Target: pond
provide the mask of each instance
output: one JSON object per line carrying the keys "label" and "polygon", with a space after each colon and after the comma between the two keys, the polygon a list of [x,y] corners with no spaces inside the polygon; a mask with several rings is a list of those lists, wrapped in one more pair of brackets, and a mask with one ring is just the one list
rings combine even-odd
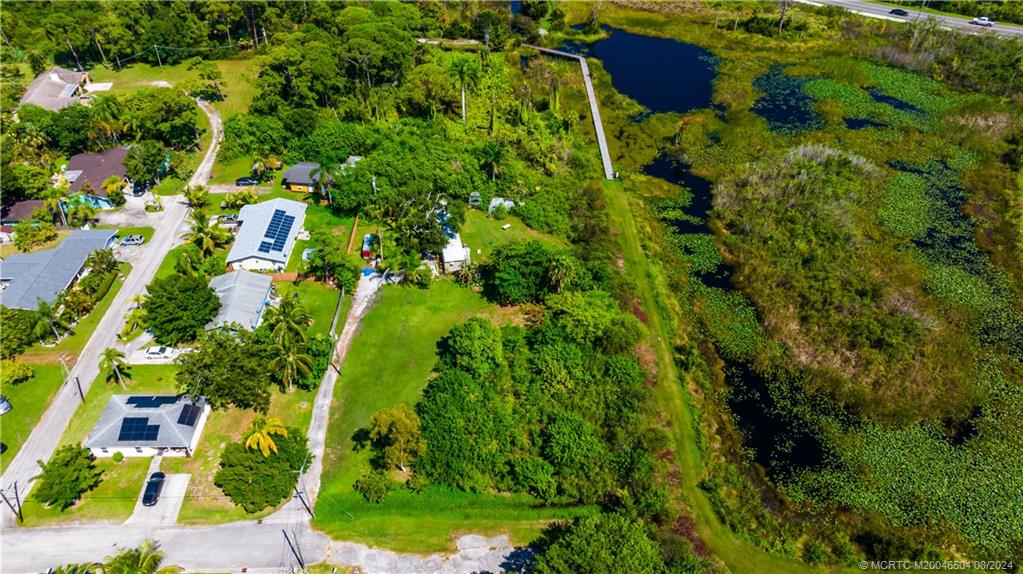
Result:
{"label": "pond", "polygon": [[[564,49],[600,59],[608,72],[616,89],[654,112],[686,113],[698,109],[710,107],[716,68],[713,55],[698,46],[610,29],[611,36],[592,45],[564,45]],[[819,441],[812,434],[794,428],[785,413],[776,408],[769,389],[769,382],[741,362],[728,362],[725,371],[726,382],[732,391],[729,406],[745,439],[745,445],[755,450],[755,461],[772,471],[781,468],[808,467],[819,464],[823,456]],[[644,168],[644,173],[682,187],[689,192],[664,207],[662,220],[675,235],[711,235],[708,222],[713,203],[712,182],[692,173],[689,166],[678,162],[671,153],[662,153]],[[731,280],[732,268],[720,262],[709,272],[693,273],[694,279],[710,289],[735,290]],[[802,101],[794,107],[805,109]],[[779,68],[772,79],[778,80]],[[803,84],[797,80],[800,93]]]}
{"label": "pond", "polygon": [[628,96],[655,113],[673,112],[684,113],[710,106],[713,93],[713,85],[716,75],[716,60],[711,52],[695,45],[673,40],[635,34],[604,26],[609,36],[589,45],[566,43],[562,49],[600,59],[611,78],[616,91]]}

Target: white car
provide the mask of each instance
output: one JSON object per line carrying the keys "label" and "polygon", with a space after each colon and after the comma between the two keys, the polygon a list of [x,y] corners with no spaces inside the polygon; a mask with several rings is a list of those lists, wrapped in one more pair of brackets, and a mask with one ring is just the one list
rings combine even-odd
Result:
{"label": "white car", "polygon": [[165,346],[152,346],[145,350],[145,356],[150,359],[164,359],[172,357],[172,349]]}
{"label": "white car", "polygon": [[986,27],[992,27],[995,22],[987,17],[974,17],[970,22],[970,24]]}

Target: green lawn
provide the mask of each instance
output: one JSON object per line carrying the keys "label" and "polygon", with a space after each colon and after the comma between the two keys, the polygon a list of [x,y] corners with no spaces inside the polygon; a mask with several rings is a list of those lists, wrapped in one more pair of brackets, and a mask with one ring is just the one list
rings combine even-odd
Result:
{"label": "green lawn", "polygon": [[534,508],[535,501],[526,496],[479,495],[435,486],[418,495],[406,490],[393,492],[380,506],[365,502],[351,486],[369,466],[369,452],[353,452],[352,434],[366,425],[373,414],[401,403],[415,405],[433,367],[437,341],[455,325],[474,316],[498,312],[478,295],[449,281],[438,281],[428,289],[386,286],[365,319],[349,353],[336,388],[327,441],[322,485],[316,508],[315,526],[335,538],[358,541],[407,552],[438,552],[452,549],[454,537],[465,533],[510,534],[516,543],[529,542],[549,520],[589,510]]}
{"label": "green lawn", "polygon": [[296,292],[300,300],[313,317],[313,323],[310,329],[310,334],[322,334],[327,335],[338,303],[340,291],[327,284],[311,280],[306,280],[299,282],[279,282],[275,283],[276,293],[282,296],[290,292]]}
{"label": "green lawn", "polygon": [[[153,81],[166,81],[173,85],[179,85],[196,77],[196,72],[189,71],[184,64],[168,65],[161,67],[138,63],[127,66],[119,71],[98,66],[89,73],[94,83],[113,82],[110,93],[123,94],[142,88],[151,86]],[[223,90],[226,98],[213,104],[221,113],[224,120],[247,110],[257,90],[249,80],[251,74],[249,58],[236,60],[216,60],[215,63],[224,76]]]}
{"label": "green lawn", "polygon": [[[223,451],[229,443],[242,439],[254,415],[254,411],[231,408],[221,411],[213,412],[209,418],[194,456],[190,458],[165,459],[160,468],[169,473],[187,473],[192,475],[179,517],[179,524],[217,524],[240,520],[250,520],[263,517],[273,512],[276,508],[270,508],[258,513],[248,514],[242,508],[234,505],[213,482]],[[280,418],[289,426],[307,430],[310,420],[315,391],[296,390],[286,394],[275,392],[272,397],[269,414]]]}
{"label": "green lawn", "polygon": [[[98,465],[104,472],[103,483],[94,490],[88,493],[73,507],[64,511],[54,508],[45,508],[37,501],[31,500],[25,501],[24,510],[27,525],[38,526],[82,520],[96,520],[123,521],[130,516],[150,463],[150,458],[127,458],[119,465],[110,459],[98,459]],[[98,421],[111,395],[128,392],[153,394],[174,392],[174,374],[178,368],[174,365],[137,365],[132,367],[126,391],[115,383],[108,383],[100,376],[93,384],[86,395],[86,401],[78,409],[61,439],[60,444],[78,444],[85,440]]]}
{"label": "green lawn", "polygon": [[33,527],[72,523],[80,521],[104,521],[117,523],[122,522],[131,516],[138,496],[144,484],[151,458],[127,458],[118,464],[107,458],[97,460],[97,467],[103,471],[101,484],[93,490],[85,494],[77,504],[63,511],[55,507],[48,508],[31,497],[23,502],[24,525]]}
{"label": "green lawn", "polygon": [[253,162],[252,158],[247,156],[243,156],[228,162],[217,161],[214,165],[211,175],[210,184],[231,184],[238,178],[251,175]]}
{"label": "green lawn", "polygon": [[159,196],[167,196],[181,194],[187,182],[177,177],[168,177],[163,179],[151,189],[153,194]]}
{"label": "green lawn", "polygon": [[[514,216],[509,216],[501,220],[489,218],[483,211],[469,210],[466,214],[465,221],[460,230],[460,235],[464,245],[472,249],[473,260],[477,262],[486,260],[495,248],[513,241],[525,241],[536,240],[554,247],[564,247],[568,244],[559,238],[531,229]],[[512,226],[506,230],[501,228],[507,224]]]}
{"label": "green lawn", "polygon": [[152,239],[155,232],[154,228],[141,226],[131,227],[116,227],[104,225],[95,227],[99,229],[117,229],[119,238],[121,238],[132,235],[142,235],[147,243]]}
{"label": "green lawn", "polygon": [[64,380],[63,368],[58,364],[34,364],[35,373],[33,379],[18,385],[7,385],[0,387],[0,393],[7,397],[14,409],[5,414],[0,422],[0,439],[7,447],[6,451],[0,455],[0,470],[6,467],[7,463],[13,459],[43,413],[49,405]]}

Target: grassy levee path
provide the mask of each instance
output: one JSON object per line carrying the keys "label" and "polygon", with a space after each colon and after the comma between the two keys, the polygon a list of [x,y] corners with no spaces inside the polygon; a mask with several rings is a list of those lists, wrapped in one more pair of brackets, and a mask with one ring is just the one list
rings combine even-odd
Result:
{"label": "grassy levee path", "polygon": [[672,333],[661,314],[662,310],[658,302],[658,290],[667,294],[667,289],[657,271],[647,260],[642,247],[643,242],[632,212],[630,200],[620,181],[607,181],[605,185],[605,194],[613,227],[617,230],[627,273],[633,279],[637,295],[647,313],[651,342],[657,356],[658,382],[653,391],[657,410],[666,417],[670,426],[667,430],[674,446],[677,464],[681,474],[681,485],[694,514],[698,534],[712,553],[723,561],[732,573],[739,574],[788,574],[800,572],[839,572],[847,569],[811,566],[793,557],[771,554],[740,538],[719,520],[706,496],[698,487],[703,471],[703,461],[697,445],[697,439],[689,397],[674,365],[672,347]]}

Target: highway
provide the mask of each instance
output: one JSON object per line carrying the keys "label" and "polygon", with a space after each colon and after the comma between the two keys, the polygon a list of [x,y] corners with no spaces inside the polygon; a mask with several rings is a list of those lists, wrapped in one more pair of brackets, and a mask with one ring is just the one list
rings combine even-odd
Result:
{"label": "highway", "polygon": [[960,18],[938,15],[917,10],[907,7],[901,7],[909,13],[908,17],[891,16],[890,11],[895,7],[861,0],[803,0],[802,3],[817,5],[830,5],[844,8],[852,12],[868,17],[903,22],[910,22],[931,18],[939,20],[944,27],[956,30],[978,34],[991,33],[1004,36],[1017,37],[1023,37],[1023,26],[996,22],[994,26],[990,28],[980,27],[969,23],[969,18]]}

